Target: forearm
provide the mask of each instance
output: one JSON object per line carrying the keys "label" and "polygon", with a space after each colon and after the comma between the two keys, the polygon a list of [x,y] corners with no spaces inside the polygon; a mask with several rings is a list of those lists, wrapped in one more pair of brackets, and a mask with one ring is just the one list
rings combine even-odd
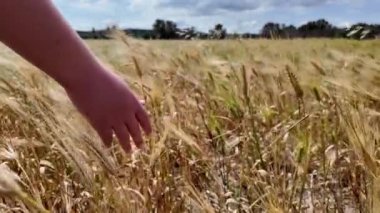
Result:
{"label": "forearm", "polygon": [[72,30],[50,0],[0,0],[0,40],[10,47],[23,57],[46,73],[60,83],[63,87],[69,87],[73,84],[80,82],[83,79],[89,77],[91,68],[99,66],[98,62],[81,40],[74,30]]}

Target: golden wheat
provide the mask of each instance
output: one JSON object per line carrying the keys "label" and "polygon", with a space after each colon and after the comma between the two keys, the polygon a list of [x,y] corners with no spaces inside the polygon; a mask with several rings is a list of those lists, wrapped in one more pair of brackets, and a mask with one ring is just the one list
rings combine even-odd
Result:
{"label": "golden wheat", "polygon": [[140,41],[117,34],[114,41],[88,41],[89,46],[104,63],[116,70],[144,100],[154,125],[154,134],[146,140],[148,149],[144,152],[137,152],[126,156],[118,146],[105,150],[94,132],[70,103],[62,88],[4,46],[0,46],[0,173],[1,212],[49,211],[54,212],[328,212],[376,212],[380,205],[379,189],[380,135],[379,127],[380,88],[378,82],[380,44],[375,41],[319,40],[262,40],[222,41]]}

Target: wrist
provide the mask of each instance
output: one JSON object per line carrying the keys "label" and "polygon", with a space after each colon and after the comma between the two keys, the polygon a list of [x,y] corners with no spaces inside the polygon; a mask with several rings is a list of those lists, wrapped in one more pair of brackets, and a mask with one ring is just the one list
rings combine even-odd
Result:
{"label": "wrist", "polygon": [[61,74],[57,76],[57,80],[60,85],[65,89],[68,90],[72,90],[80,86],[85,86],[92,82],[97,78],[102,78],[99,76],[104,75],[105,71],[101,65],[96,63],[92,63],[90,64],[85,64],[79,65],[72,67],[68,67],[64,68],[64,70],[57,72]]}

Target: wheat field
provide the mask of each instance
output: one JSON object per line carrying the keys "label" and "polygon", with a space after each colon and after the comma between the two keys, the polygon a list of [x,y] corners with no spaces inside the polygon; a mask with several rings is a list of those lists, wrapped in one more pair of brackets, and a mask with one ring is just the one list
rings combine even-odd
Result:
{"label": "wheat field", "polygon": [[116,141],[110,150],[105,149],[92,129],[72,105],[63,90],[58,84],[4,46],[0,44],[0,178],[0,212],[376,212],[380,207],[380,74],[380,41],[325,40],[321,39],[295,40],[170,41],[140,41],[125,36],[109,41],[87,40],[88,45],[101,60],[121,76],[145,103],[154,127],[154,134],[146,138],[147,150],[128,155],[122,152]]}

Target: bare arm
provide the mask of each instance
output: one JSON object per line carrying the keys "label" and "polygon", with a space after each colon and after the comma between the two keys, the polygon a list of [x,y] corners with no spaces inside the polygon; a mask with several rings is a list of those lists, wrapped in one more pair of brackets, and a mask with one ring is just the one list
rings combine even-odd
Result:
{"label": "bare arm", "polygon": [[50,0],[40,0],[36,1],[24,0],[1,0],[0,5],[1,10],[0,17],[0,39],[19,54],[52,77],[65,87],[67,87],[74,82],[89,75],[91,71],[87,68],[99,66],[97,61],[80,39],[78,35],[71,29],[64,19],[56,9]]}
{"label": "bare arm", "polygon": [[113,131],[117,136],[122,146],[126,151],[130,151],[129,136],[133,138],[138,147],[143,146],[140,125],[148,134],[151,130],[147,114],[136,98],[122,81],[110,71],[105,68],[94,56],[85,45],[75,31],[69,26],[50,0],[0,0],[0,40],[26,59],[60,83],[66,90],[74,104],[93,126],[107,146],[111,143]]}

